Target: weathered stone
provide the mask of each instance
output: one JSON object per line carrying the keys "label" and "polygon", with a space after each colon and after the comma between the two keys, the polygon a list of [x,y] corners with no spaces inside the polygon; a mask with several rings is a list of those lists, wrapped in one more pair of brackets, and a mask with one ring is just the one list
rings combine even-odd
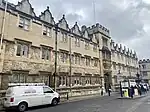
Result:
{"label": "weathered stone", "polygon": [[[93,26],[92,28],[88,28],[81,32],[79,27],[76,23],[72,29],[71,27],[71,33],[67,33],[70,29],[65,18],[65,16],[60,20],[56,26],[58,25],[59,32],[56,33],[56,29],[54,19],[49,11],[49,8],[40,15],[39,19],[36,18],[33,10],[28,0],[22,1],[21,7],[18,3],[17,7],[12,5],[7,9],[11,8],[11,13],[6,14],[5,28],[8,30],[4,32],[5,41],[3,43],[3,48],[0,59],[0,71],[3,74],[10,73],[10,75],[3,76],[1,81],[5,82],[2,85],[3,88],[7,88],[5,86],[9,82],[9,78],[12,74],[13,70],[20,72],[26,71],[27,82],[42,82],[54,84],[54,79],[50,75],[54,73],[55,51],[55,42],[56,36],[58,37],[57,42],[58,51],[56,76],[57,87],[60,87],[59,82],[61,83],[60,76],[65,76],[63,82],[64,84],[62,88],[67,89],[64,91],[69,91],[68,87],[73,83],[73,88],[75,88],[74,95],[79,95],[84,94],[82,95],[92,94],[96,92],[91,89],[96,89],[94,84],[99,80],[98,82],[101,83],[101,86],[104,86],[104,78],[100,78],[99,76],[103,77],[105,73],[109,73],[110,77],[116,75],[118,70],[125,74],[130,72],[128,68],[127,71],[122,70],[118,65],[116,72],[111,66],[113,60],[116,64],[120,64],[126,65],[130,68],[134,68],[134,70],[138,67],[136,61],[137,63],[137,58],[136,53],[130,52],[130,50],[123,49],[117,45],[114,44],[108,34],[109,30],[106,28],[98,24]],[[18,12],[16,12],[16,8],[19,10],[31,15],[34,19],[30,20],[35,22],[30,22],[28,31],[25,31],[24,27],[19,29],[16,24],[18,20]],[[41,33],[46,22],[52,23],[54,26],[47,24],[50,29],[50,34],[46,35]],[[51,60],[42,59],[42,48],[44,47],[49,50],[44,53],[44,58],[51,57]],[[18,43],[21,44],[21,53],[18,55],[25,55],[23,56],[16,56],[17,51]],[[70,72],[70,66],[69,59],[70,49],[71,51],[71,64],[72,62],[71,76],[69,76]],[[74,87],[76,82],[75,80],[80,77],[79,81],[81,86],[82,87]],[[107,51],[108,56],[101,52],[102,48]],[[94,63],[93,63],[96,58],[98,66],[94,68]],[[84,41],[88,41],[89,45],[88,46],[89,49],[85,49],[86,42]],[[66,32],[65,37],[68,41],[64,43],[64,32]],[[3,16],[4,10],[0,10],[0,15]],[[122,60],[118,57],[124,56],[124,60]],[[99,74],[96,80],[94,74]],[[93,50],[93,46],[94,48],[96,43],[97,49]],[[61,54],[62,51],[66,53],[66,55]],[[131,74],[134,74],[136,71],[131,71]],[[105,80],[105,83],[109,84],[108,80]],[[64,59],[67,58],[65,62],[61,60]],[[98,31],[99,29],[104,30],[99,32]],[[76,60],[75,54],[78,55]],[[0,26],[2,26],[2,22],[0,22]],[[114,52],[114,56],[110,54]],[[81,74],[77,77],[76,74]],[[106,58],[105,62],[102,60]],[[24,17],[27,15],[21,15]],[[87,63],[87,57],[89,58]],[[70,85],[69,82],[73,82]],[[49,51],[52,53],[50,55]],[[130,62],[128,61],[133,60]],[[5,12],[8,13],[8,11]],[[83,38],[80,37],[83,36]]]}

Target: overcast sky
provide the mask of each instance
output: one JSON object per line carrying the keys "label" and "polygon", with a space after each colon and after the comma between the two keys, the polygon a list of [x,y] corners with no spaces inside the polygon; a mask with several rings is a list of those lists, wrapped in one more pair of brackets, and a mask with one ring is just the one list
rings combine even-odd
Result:
{"label": "overcast sky", "polygon": [[[130,48],[134,49],[137,53],[140,59],[145,58],[150,58],[150,0],[30,0],[35,11],[37,16],[49,6],[53,16],[54,17],[56,22],[60,19],[61,19],[62,15],[65,14],[70,27],[77,21],[80,25],[85,25],[90,26],[95,23],[93,5],[93,1],[95,1],[96,18],[96,22],[101,24],[103,25],[110,30],[112,38],[117,42],[125,45]],[[17,4],[18,0],[7,0],[10,2]]]}

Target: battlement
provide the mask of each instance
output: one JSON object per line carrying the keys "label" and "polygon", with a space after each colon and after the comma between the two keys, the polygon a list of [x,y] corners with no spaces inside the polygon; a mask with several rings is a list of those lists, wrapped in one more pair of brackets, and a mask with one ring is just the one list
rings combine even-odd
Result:
{"label": "battlement", "polygon": [[139,60],[139,64],[146,63],[150,63],[150,59],[142,59],[144,60]]}
{"label": "battlement", "polygon": [[135,58],[137,58],[137,56],[136,52],[130,49],[125,46],[124,46],[121,44],[115,43],[112,39],[111,41],[111,48],[113,51],[117,51],[118,52],[129,56]]}
{"label": "battlement", "polygon": [[102,25],[101,26],[98,22],[96,25],[92,25],[91,27],[88,27],[88,29],[93,31],[93,33],[98,32],[100,32],[104,34],[105,35],[110,36],[110,32],[107,28]]}

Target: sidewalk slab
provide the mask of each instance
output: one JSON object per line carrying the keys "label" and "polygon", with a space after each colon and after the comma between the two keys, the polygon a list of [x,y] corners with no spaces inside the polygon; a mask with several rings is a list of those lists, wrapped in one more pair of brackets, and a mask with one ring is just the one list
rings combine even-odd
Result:
{"label": "sidewalk slab", "polygon": [[95,98],[99,97],[103,97],[104,96],[97,95],[93,95],[91,96],[82,96],[76,97],[72,97],[67,100],[67,99],[61,101],[60,104],[68,103],[78,101],[82,101],[83,100]]}
{"label": "sidewalk slab", "polygon": [[[63,100],[59,103],[61,104],[68,103],[72,102],[85,100],[94,98],[103,97],[108,96],[107,92],[106,94],[105,94],[102,96],[99,94],[92,95],[82,96],[78,96],[72,97],[67,100],[68,99],[64,100]],[[117,94],[116,92],[115,92],[111,94],[111,96]]]}
{"label": "sidewalk slab", "polygon": [[134,96],[133,98],[127,97],[119,97],[116,99],[136,99],[146,97],[148,95],[142,95],[140,96]]}

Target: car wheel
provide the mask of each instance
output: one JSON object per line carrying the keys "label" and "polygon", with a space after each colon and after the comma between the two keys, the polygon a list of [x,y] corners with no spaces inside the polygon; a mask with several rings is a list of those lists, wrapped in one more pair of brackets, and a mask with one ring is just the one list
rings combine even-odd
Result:
{"label": "car wheel", "polygon": [[18,107],[18,111],[21,112],[22,112],[26,111],[28,106],[27,107],[27,103],[20,103]]}
{"label": "car wheel", "polygon": [[52,105],[55,106],[58,104],[58,101],[55,97],[52,101]]}

